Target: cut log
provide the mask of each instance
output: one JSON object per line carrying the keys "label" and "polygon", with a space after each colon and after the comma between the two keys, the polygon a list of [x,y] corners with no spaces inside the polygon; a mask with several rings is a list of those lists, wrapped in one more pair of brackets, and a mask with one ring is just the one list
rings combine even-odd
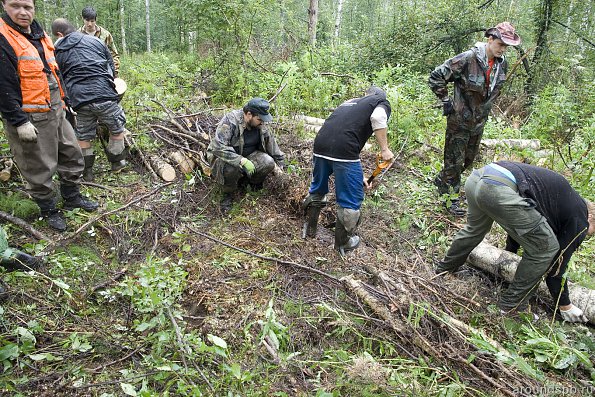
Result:
{"label": "cut log", "polygon": [[1,181],[5,182],[9,180],[11,176],[11,171],[13,167],[14,164],[12,159],[9,158],[4,160],[3,164],[3,168],[0,172],[0,181]]}
{"label": "cut log", "polygon": [[[512,281],[521,257],[488,244],[482,242],[472,251],[468,258],[468,263],[475,267],[500,277],[509,282]],[[595,291],[568,282],[569,293],[572,304],[576,306],[582,310],[591,324],[595,325]],[[549,293],[545,282],[541,282],[538,291],[541,293]]]}
{"label": "cut log", "polygon": [[173,160],[177,164],[178,168],[183,172],[181,173],[187,174],[192,172],[196,165],[193,160],[180,151],[174,151],[169,154],[169,158]]}
{"label": "cut log", "polygon": [[321,126],[325,123],[325,119],[317,118],[304,115],[296,115],[295,118],[296,120],[305,122],[305,124],[307,124],[317,126]]}
{"label": "cut log", "polygon": [[176,173],[174,168],[168,163],[160,158],[156,156],[150,155],[149,160],[154,171],[165,181],[170,182],[176,179]]}
{"label": "cut log", "polygon": [[318,133],[318,132],[321,128],[321,126],[317,125],[305,124],[304,127],[305,130],[309,132],[311,132]]}
{"label": "cut log", "polygon": [[500,147],[506,147],[519,149],[523,149],[540,150],[540,141],[537,139],[482,139],[481,144],[489,148]]}

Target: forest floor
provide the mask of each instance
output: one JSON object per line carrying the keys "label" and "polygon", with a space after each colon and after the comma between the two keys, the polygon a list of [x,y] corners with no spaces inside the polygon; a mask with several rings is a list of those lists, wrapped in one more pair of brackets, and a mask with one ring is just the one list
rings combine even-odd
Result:
{"label": "forest floor", "polygon": [[[301,239],[303,216],[299,204],[307,192],[311,173],[312,140],[292,124],[278,125],[279,144],[289,160],[286,174],[278,179],[268,178],[262,191],[241,191],[228,215],[219,212],[219,193],[213,181],[197,172],[170,183],[153,181],[135,151],[131,168],[116,176],[108,172],[105,157],[98,158],[98,184],[86,186],[85,192],[102,203],[98,214],[68,213],[71,230],[61,237],[30,216],[25,218],[50,237],[51,250],[42,244],[32,245],[30,236],[11,226],[11,242],[29,249],[49,251],[48,264],[37,272],[7,273],[2,277],[12,292],[0,311],[2,332],[0,391],[9,395],[54,396],[183,395],[341,396],[534,395],[561,395],[569,389],[586,396],[593,392],[592,366],[580,362],[580,350],[593,352],[592,327],[565,325],[563,334],[551,330],[551,300],[540,295],[531,306],[541,320],[502,317],[495,306],[502,282],[470,267],[455,275],[436,277],[432,267],[464,220],[446,215],[434,190],[429,159],[440,158],[440,150],[424,144],[414,153],[399,153],[396,163],[368,191],[359,228],[362,243],[358,249],[342,258],[333,248],[334,196],[329,194],[329,205],[322,211],[317,238]],[[575,356],[565,353],[573,362],[559,370],[535,365],[550,359],[548,348],[560,353],[566,346]],[[528,348],[521,341],[552,338],[554,347]],[[366,175],[374,169],[375,153],[366,150],[361,154]],[[3,195],[22,201],[18,180]],[[496,230],[487,239],[502,247],[503,235]]]}

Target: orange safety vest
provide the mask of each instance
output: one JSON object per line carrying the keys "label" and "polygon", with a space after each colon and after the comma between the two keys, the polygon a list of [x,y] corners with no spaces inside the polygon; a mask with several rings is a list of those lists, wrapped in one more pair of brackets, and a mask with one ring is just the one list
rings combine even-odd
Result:
{"label": "orange safety vest", "polygon": [[[24,36],[16,30],[7,24],[0,17],[0,32],[6,39],[13,49],[17,57],[17,71],[21,86],[22,102],[22,111],[30,113],[50,112],[51,108],[50,92],[48,79],[44,70],[44,65],[39,53],[34,45]],[[58,66],[55,60],[53,43],[46,34],[40,40],[43,47],[46,61],[58,83],[61,98],[64,98],[64,93],[57,74]]]}

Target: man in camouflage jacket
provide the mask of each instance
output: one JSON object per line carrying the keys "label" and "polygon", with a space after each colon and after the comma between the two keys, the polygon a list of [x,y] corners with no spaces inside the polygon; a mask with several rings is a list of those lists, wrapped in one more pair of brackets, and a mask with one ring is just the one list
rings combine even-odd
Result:
{"label": "man in camouflage jacket", "polygon": [[[477,42],[473,48],[448,60],[438,67],[429,76],[429,87],[443,103],[443,113],[447,118],[447,124],[444,151],[444,166],[433,182],[438,188],[439,194],[459,193],[462,172],[471,166],[478,152],[483,130],[493,103],[499,95],[502,86],[506,79],[507,63],[503,56],[508,46],[520,44],[520,39],[511,23],[503,22],[485,32],[488,42]],[[459,205],[457,198],[447,200],[445,204],[450,212],[457,216],[465,216],[465,211]],[[449,98],[447,85],[451,81],[454,85],[454,96]]]}
{"label": "man in camouflage jacket", "polygon": [[252,190],[260,190],[267,175],[273,171],[276,165],[282,170],[284,166],[284,155],[279,148],[273,135],[263,122],[271,121],[272,117],[269,113],[269,103],[261,98],[252,98],[243,109],[235,110],[225,115],[218,124],[215,134],[210,143],[207,151],[208,159],[212,167],[212,175],[218,184],[222,185],[223,195],[221,203],[221,209],[224,214],[231,208],[234,193],[238,188],[238,181],[243,180],[250,184]]}

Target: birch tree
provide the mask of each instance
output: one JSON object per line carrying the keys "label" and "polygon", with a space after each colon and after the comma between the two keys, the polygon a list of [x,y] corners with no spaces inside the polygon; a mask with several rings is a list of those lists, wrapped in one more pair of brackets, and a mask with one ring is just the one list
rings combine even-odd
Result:
{"label": "birch tree", "polygon": [[151,48],[150,21],[150,0],[145,0],[145,16],[146,36],[146,42],[147,52],[152,52]]}

